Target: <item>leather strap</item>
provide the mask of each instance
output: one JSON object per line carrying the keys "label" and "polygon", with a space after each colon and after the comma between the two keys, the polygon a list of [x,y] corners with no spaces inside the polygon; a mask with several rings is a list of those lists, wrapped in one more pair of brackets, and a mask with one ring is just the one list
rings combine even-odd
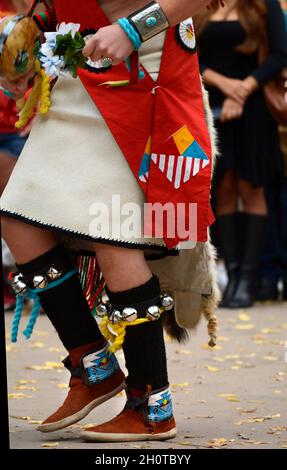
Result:
{"label": "leather strap", "polygon": [[62,362],[65,368],[70,372],[73,377],[79,377],[83,378],[83,371],[81,366],[73,367],[69,356],[67,356]]}

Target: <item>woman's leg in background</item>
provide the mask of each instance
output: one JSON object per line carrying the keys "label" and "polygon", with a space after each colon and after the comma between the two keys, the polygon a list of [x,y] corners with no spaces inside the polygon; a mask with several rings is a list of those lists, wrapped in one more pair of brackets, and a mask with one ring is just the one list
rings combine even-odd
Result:
{"label": "woman's leg in background", "polygon": [[231,171],[226,171],[218,183],[216,194],[217,216],[216,223],[221,256],[223,257],[228,276],[228,282],[224,292],[221,304],[222,307],[228,307],[236,287],[239,269],[239,248],[238,225],[238,180],[235,172]]}
{"label": "woman's leg in background", "polygon": [[259,267],[257,276],[259,281],[256,284],[256,300],[261,301],[277,301],[279,296],[278,283],[282,277],[283,259],[283,248],[284,244],[283,227],[284,216],[283,203],[283,185],[280,179],[275,183],[269,184],[265,189],[265,195],[268,208],[268,214],[266,231],[266,235],[260,259]]}
{"label": "woman's leg in background", "polygon": [[265,239],[265,234],[267,214],[267,206],[263,187],[254,187],[249,181],[239,180],[238,189],[246,222],[243,228],[245,235],[245,239],[240,267],[239,279],[237,287],[229,306],[231,308],[244,308],[252,306],[254,301],[254,294],[256,274],[262,250],[263,243]]}

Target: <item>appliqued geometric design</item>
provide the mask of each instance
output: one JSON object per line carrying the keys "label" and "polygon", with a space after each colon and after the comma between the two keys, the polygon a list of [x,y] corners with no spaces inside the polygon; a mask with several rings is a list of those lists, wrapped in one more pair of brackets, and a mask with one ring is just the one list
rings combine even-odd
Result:
{"label": "appliqued geometric design", "polygon": [[190,18],[180,23],[176,28],[176,38],[181,48],[190,53],[195,53],[196,51],[196,40],[192,18]]}
{"label": "appliqued geometric design", "polygon": [[151,136],[150,136],[147,142],[145,150],[141,163],[138,176],[139,176],[139,178],[142,182],[146,183],[148,179],[150,164],[151,144]]}
{"label": "appliqued geometric design", "polygon": [[195,176],[211,162],[204,151],[195,139],[187,127],[188,126],[184,126],[171,136],[175,145],[174,148],[175,151],[173,155],[158,154],[152,153],[151,160],[174,186],[175,189],[181,188],[182,184],[189,182],[191,178]]}
{"label": "appliqued geometric design", "polygon": [[90,383],[97,383],[101,382],[109,377],[115,373],[119,368],[118,362],[114,354],[110,353],[106,347],[98,351],[90,354],[89,354],[83,358],[83,365],[86,370]]}
{"label": "appliqued geometric design", "polygon": [[166,420],[172,417],[173,413],[172,407],[171,394],[169,389],[164,390],[164,391],[154,394],[149,397],[148,406],[148,419],[154,422],[158,422]]}

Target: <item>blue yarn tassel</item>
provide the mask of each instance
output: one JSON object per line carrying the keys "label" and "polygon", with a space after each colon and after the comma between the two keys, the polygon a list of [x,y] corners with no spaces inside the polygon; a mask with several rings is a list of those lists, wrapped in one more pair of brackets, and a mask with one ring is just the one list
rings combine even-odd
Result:
{"label": "blue yarn tassel", "polygon": [[[144,79],[145,77],[145,73],[143,69],[141,67],[139,63],[139,76],[140,80]],[[130,57],[128,57],[125,61],[126,66],[129,72],[131,72],[131,70]]]}
{"label": "blue yarn tassel", "polygon": [[11,338],[11,342],[13,343],[17,342],[17,340],[19,325],[23,308],[24,302],[24,296],[22,295],[17,295],[16,300],[16,304],[15,311],[12,324]]}
{"label": "blue yarn tassel", "polygon": [[37,319],[39,315],[41,307],[39,294],[38,296],[36,293],[33,298],[34,302],[32,312],[31,312],[28,324],[23,332],[23,333],[27,339],[30,339],[32,333]]}

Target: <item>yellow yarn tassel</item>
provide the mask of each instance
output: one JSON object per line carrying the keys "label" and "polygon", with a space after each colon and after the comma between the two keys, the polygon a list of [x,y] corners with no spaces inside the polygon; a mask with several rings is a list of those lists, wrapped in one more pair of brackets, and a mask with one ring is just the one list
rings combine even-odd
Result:
{"label": "yellow yarn tassel", "polygon": [[50,99],[50,81],[48,77],[43,69],[41,69],[40,62],[36,59],[35,65],[35,69],[36,75],[33,88],[19,114],[19,118],[15,125],[15,127],[19,129],[27,125],[34,112],[34,110],[39,100],[40,100],[40,105],[39,110],[41,114],[46,114],[48,111],[51,104]]}
{"label": "yellow yarn tassel", "polygon": [[41,98],[40,106],[39,110],[41,114],[45,114],[47,113],[49,109],[51,104],[50,97],[50,80],[49,78],[43,69],[42,68],[40,72],[42,81],[41,92]]}
{"label": "yellow yarn tassel", "polygon": [[[131,326],[135,326],[152,321],[147,318],[141,318],[136,320],[132,322],[123,321],[116,323],[112,323],[108,317],[104,317],[100,323],[100,328],[102,333],[110,343],[109,350],[112,354],[113,353],[120,349],[123,345],[126,333],[126,327]],[[161,315],[166,309],[162,308],[161,307],[160,311]]]}

